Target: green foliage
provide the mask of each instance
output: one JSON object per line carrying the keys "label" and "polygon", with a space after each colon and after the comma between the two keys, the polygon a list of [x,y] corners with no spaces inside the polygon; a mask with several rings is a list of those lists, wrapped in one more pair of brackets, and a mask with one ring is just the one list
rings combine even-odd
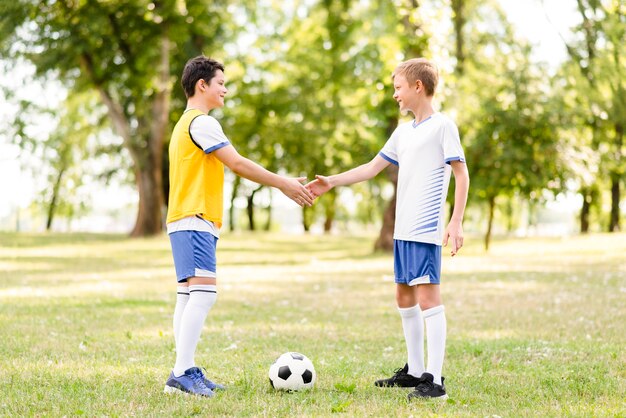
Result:
{"label": "green foliage", "polygon": [[153,2],[140,0],[112,1],[49,1],[35,2],[23,0],[5,8],[12,20],[0,26],[3,41],[0,56],[11,58],[25,58],[34,64],[40,77],[54,72],[73,94],[88,90],[97,92],[101,101],[107,108],[111,125],[121,138],[132,159],[132,172],[135,176],[140,198],[138,221],[133,233],[137,235],[154,234],[161,230],[161,211],[164,203],[160,168],[163,163],[163,151],[167,136],[169,110],[174,74],[179,74],[187,60],[215,42],[228,26],[221,17],[227,3],[202,1],[179,2],[175,1]]}
{"label": "green foliage", "polygon": [[464,56],[462,71],[457,71],[454,78],[454,85],[446,98],[445,105],[456,117],[466,155],[471,181],[469,205],[486,204],[490,212],[485,240],[488,245],[493,223],[493,208],[498,200],[522,199],[531,203],[543,201],[549,191],[554,194],[564,191],[567,180],[573,176],[567,156],[570,146],[557,128],[565,123],[561,113],[561,100],[546,93],[550,85],[546,69],[530,61],[531,48],[523,41],[515,38],[513,29],[498,6],[491,3],[466,2],[465,9],[467,22],[464,33],[465,49],[473,52]]}
{"label": "green foliage", "polygon": [[[224,112],[225,130],[241,153],[271,169],[311,178],[315,174],[332,174],[369,161],[386,141],[385,117],[390,111],[386,98],[390,99],[388,63],[381,54],[394,42],[388,34],[383,43],[379,38],[387,28],[388,16],[376,13],[374,5],[365,6],[354,1],[328,1],[316,3],[295,3],[293,8],[279,8],[277,4],[258,6],[245,19],[248,23],[242,36],[245,47],[236,48],[234,59],[226,66],[233,97]],[[305,217],[314,217],[316,212],[328,215],[335,212],[335,202],[325,197],[318,202],[324,208],[308,210]],[[274,23],[270,31],[266,25],[267,20]],[[386,12],[394,10],[386,5]]]}
{"label": "green foliage", "polygon": [[[530,48],[519,42],[514,41],[512,30],[502,15],[486,6],[474,10],[470,20],[475,25],[497,19],[503,32],[470,32],[467,47],[474,52],[465,60],[465,72],[457,82],[457,89],[450,101],[458,115],[458,120],[472,181],[472,197],[484,200],[494,197],[518,194],[524,198],[540,198],[542,189],[562,190],[567,166],[560,159],[561,144],[554,128],[558,121],[557,105],[545,93],[546,81],[542,72],[537,72],[537,66],[530,62]],[[483,25],[487,29],[493,26]]]}
{"label": "green foliage", "polygon": [[[624,70],[626,63],[626,12],[622,1],[590,1],[582,0],[577,3],[582,23],[574,29],[578,36],[566,44],[572,62],[565,65],[567,88],[581,96],[579,101],[585,114],[583,119],[585,128],[590,132],[590,139],[583,145],[592,149],[597,155],[594,175],[591,180],[588,171],[577,179],[584,198],[589,199],[593,195],[588,191],[599,187],[611,189],[611,216],[607,226],[610,231],[618,230],[620,226],[620,188],[624,183],[624,175],[626,168],[623,139],[626,122],[626,84]],[[576,125],[573,130],[582,130],[581,125]],[[594,201],[596,208],[600,204]]]}
{"label": "green foliage", "polygon": [[[623,134],[626,125],[625,14],[622,1],[577,1],[582,23],[567,42],[571,60],[564,63],[555,75],[530,60],[531,47],[516,35],[496,1],[458,0],[432,3],[439,10],[434,23],[426,19],[423,6],[415,0],[333,0],[273,2],[191,0],[154,2],[148,0],[40,1],[20,0],[0,3],[0,55],[8,64],[27,60],[35,65],[40,80],[60,80],[72,96],[86,91],[97,92],[100,104],[92,106],[97,116],[106,105],[109,123],[92,125],[92,132],[114,129],[133,163],[120,165],[138,183],[141,199],[148,198],[151,190],[160,189],[167,194],[167,178],[154,173],[167,172],[167,141],[171,126],[184,109],[186,100],[177,80],[187,59],[202,53],[225,62],[229,93],[226,107],[215,112],[238,151],[273,171],[293,176],[336,173],[369,161],[382,146],[398,122],[397,106],[392,99],[390,75],[399,60],[423,55],[440,63],[443,85],[438,94],[443,110],[454,117],[459,126],[471,176],[471,204],[519,199],[537,202],[567,190],[578,190],[588,198],[599,195],[591,204],[594,211],[603,212],[599,201],[611,186],[623,184],[625,172]],[[381,178],[354,191],[358,198],[357,219],[368,222],[381,216],[380,195],[386,181]],[[305,214],[306,222],[345,216],[339,197],[327,196]],[[441,27],[450,7],[455,39],[439,49],[431,47],[431,28]],[[30,120],[18,117],[5,132],[21,144]],[[155,193],[155,199],[139,208],[152,208],[153,227],[160,229],[161,198]],[[258,187],[244,181],[235,192],[250,197]],[[37,97],[22,102],[20,114],[36,108]],[[63,135],[39,139],[61,145]],[[111,154],[119,155],[118,145],[110,147]]]}

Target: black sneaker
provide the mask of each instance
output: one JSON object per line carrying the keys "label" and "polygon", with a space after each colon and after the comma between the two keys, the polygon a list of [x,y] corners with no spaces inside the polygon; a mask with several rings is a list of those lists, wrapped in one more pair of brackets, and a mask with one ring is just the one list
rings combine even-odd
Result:
{"label": "black sneaker", "polygon": [[408,364],[405,364],[405,366],[394,371],[394,375],[390,378],[375,381],[375,386],[380,387],[416,387],[420,380],[416,377],[408,374]]}
{"label": "black sneaker", "polygon": [[422,398],[439,399],[444,400],[448,398],[445,388],[444,383],[445,378],[441,377],[441,385],[434,383],[434,378],[432,374],[428,373],[423,373],[421,377],[419,378],[419,382],[416,386],[415,390],[408,395],[409,400],[416,398]]}

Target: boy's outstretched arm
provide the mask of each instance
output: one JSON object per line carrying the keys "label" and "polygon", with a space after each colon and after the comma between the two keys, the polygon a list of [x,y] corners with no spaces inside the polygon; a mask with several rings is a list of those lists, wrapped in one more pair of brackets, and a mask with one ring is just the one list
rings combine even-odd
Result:
{"label": "boy's outstretched arm", "polygon": [[240,155],[232,145],[228,145],[224,147],[214,151],[216,157],[236,174],[249,180],[268,186],[277,188],[288,197],[301,206],[311,206],[315,197],[311,193],[301,182],[306,181],[306,177],[296,178],[289,178],[278,175],[264,168],[258,164]]}
{"label": "boy's outstretched arm", "polygon": [[445,231],[444,236],[443,245],[447,246],[449,238],[451,243],[451,255],[455,256],[460,248],[463,246],[463,233],[462,222],[467,201],[469,186],[469,174],[465,163],[458,161],[452,161],[451,165],[455,180],[455,196],[453,213],[449,223]]}
{"label": "boy's outstretched arm", "polygon": [[371,161],[367,163],[342,173],[331,176],[326,176],[316,175],[316,179],[312,181],[305,186],[313,195],[314,197],[318,197],[332,189],[333,187],[349,185],[368,180],[374,177],[390,164],[387,160],[383,159],[380,155],[376,155]]}

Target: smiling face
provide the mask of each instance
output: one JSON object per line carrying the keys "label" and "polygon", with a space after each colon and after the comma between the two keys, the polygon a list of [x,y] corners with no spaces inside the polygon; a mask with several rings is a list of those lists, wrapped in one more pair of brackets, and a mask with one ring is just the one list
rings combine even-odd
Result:
{"label": "smiling face", "polygon": [[181,83],[188,101],[187,108],[195,108],[205,112],[224,106],[224,97],[228,91],[225,86],[224,69],[223,64],[210,58],[201,55],[191,59],[186,64],[181,79]]}
{"label": "smiling face", "polygon": [[198,85],[197,87],[201,96],[209,109],[219,108],[224,106],[224,98],[228,91],[225,85],[225,79],[223,71],[218,69],[215,73],[215,76],[208,81],[204,80],[205,79],[198,80]]}
{"label": "smiling face", "polygon": [[410,111],[417,116],[417,113],[422,114],[425,106],[427,112],[432,111],[431,107],[431,103],[438,81],[438,72],[436,66],[427,60],[422,58],[416,58],[405,61],[399,64],[394,71],[392,77],[394,88],[393,98],[397,101],[402,112]]}
{"label": "smiling face", "polygon": [[393,80],[394,84],[394,92],[393,97],[398,103],[401,112],[405,112],[414,109],[417,102],[418,97],[417,93],[418,89],[414,86],[410,86],[405,76],[403,75],[396,75]]}

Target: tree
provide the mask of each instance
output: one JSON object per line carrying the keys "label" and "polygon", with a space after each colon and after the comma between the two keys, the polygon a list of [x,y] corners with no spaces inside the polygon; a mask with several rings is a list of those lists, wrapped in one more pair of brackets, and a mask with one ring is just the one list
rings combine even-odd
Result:
{"label": "tree", "polygon": [[139,193],[139,208],[132,236],[150,235],[162,231],[164,200],[162,171],[173,83],[186,60],[217,40],[219,32],[224,29],[224,5],[201,0],[185,2],[128,0],[112,2],[104,1],[38,1],[18,0],[11,3],[3,2],[0,51],[1,56],[11,58],[23,57],[32,62],[41,76],[53,70],[72,92],[95,90],[106,107],[111,123],[131,156],[133,172]]}
{"label": "tree", "polygon": [[[106,125],[104,108],[100,107],[99,113],[96,97],[91,93],[74,94],[67,98],[60,114],[58,126],[46,140],[41,143],[44,156],[51,169],[47,179],[52,187],[48,187],[43,191],[44,197],[47,201],[46,230],[50,230],[57,212],[70,217],[75,213],[85,209],[88,204],[77,194],[86,177],[84,162],[101,152],[102,147],[97,144],[88,144],[89,137],[93,137],[93,127]],[[33,140],[34,145],[39,143]]]}
{"label": "tree", "polygon": [[[574,31],[576,35],[572,41],[564,40],[570,57],[584,82],[579,82],[573,85],[579,93],[585,95],[588,115],[586,122],[592,133],[591,146],[602,155],[599,174],[607,178],[610,185],[611,207],[607,228],[611,233],[620,229],[620,206],[621,194],[620,187],[624,180],[626,165],[623,161],[623,137],[626,124],[626,84],[624,70],[626,59],[624,52],[626,41],[626,20],[622,1],[577,0],[576,4],[581,18],[581,23]],[[580,192],[583,197],[583,204],[580,216],[581,222],[581,232],[587,232],[589,227],[589,211],[595,198],[599,196],[597,183],[581,182]],[[569,77],[568,82],[581,80]]]}
{"label": "tree", "polygon": [[[371,155],[371,145],[377,134],[369,129],[375,121],[363,115],[368,115],[368,96],[372,91],[377,80],[380,64],[375,63],[378,54],[370,37],[364,30],[370,23],[364,17],[371,11],[350,0],[324,0],[311,7],[309,15],[302,19],[295,19],[286,31],[289,38],[298,40],[286,52],[285,58],[290,70],[283,88],[291,102],[286,106],[288,117],[294,123],[284,127],[291,136],[285,136],[283,147],[288,154],[299,156],[290,161],[289,167],[293,170],[301,169],[306,174],[319,174],[344,170]],[[336,211],[337,195],[334,190],[318,202],[325,218],[324,230],[328,232],[332,227]],[[318,208],[305,208],[303,212],[303,228],[308,230]],[[300,48],[301,44],[310,45],[308,49]]]}
{"label": "tree", "polygon": [[[545,72],[537,71],[540,66],[532,65],[529,58],[530,48],[521,41],[516,41],[510,26],[499,9],[493,5],[482,4],[468,10],[472,17],[468,19],[467,48],[473,52],[463,60],[463,77],[459,78],[455,86],[455,93],[450,99],[458,115],[472,184],[471,199],[480,201],[487,206],[487,227],[485,235],[485,249],[489,247],[496,205],[499,198],[511,198],[515,196],[534,201],[539,200],[546,189],[561,191],[567,171],[560,156],[562,144],[553,129],[559,122],[557,108],[551,98],[543,93],[546,89]],[[490,23],[481,27],[494,27],[493,33],[478,29],[482,23]]]}
{"label": "tree", "polygon": [[[379,120],[371,111],[379,106],[381,94],[379,84],[383,66],[380,60],[375,36],[366,31],[374,24],[363,17],[373,15],[374,11],[354,1],[327,0],[316,3],[296,2],[293,8],[281,8],[271,5],[255,9],[255,20],[250,17],[246,37],[254,40],[238,56],[234,77],[237,106],[224,112],[236,122],[227,128],[237,137],[244,140],[242,152],[258,159],[263,165],[297,175],[311,175],[343,170],[372,156],[375,144],[381,143]],[[325,195],[313,208],[303,209],[303,229],[308,230],[315,217],[322,213],[325,217],[324,228],[330,231],[336,212],[336,194]],[[264,23],[268,21],[274,22],[269,31]],[[378,26],[375,31],[384,32]]]}
{"label": "tree", "polygon": [[[414,58],[424,56],[427,50],[429,37],[422,28],[419,12],[419,4],[417,0],[404,0],[393,2],[395,13],[386,16],[386,20],[391,18],[390,27],[395,27],[397,32],[396,36],[400,39],[398,52],[407,58]],[[382,225],[377,239],[374,245],[375,250],[393,251],[393,240],[397,194],[398,172],[398,167],[392,164],[386,169],[389,179],[392,183],[394,191],[391,199],[383,214]],[[388,109],[385,119],[386,138],[390,137],[398,124],[398,115],[397,108],[389,93],[381,105]],[[390,81],[385,80],[384,84],[390,86]],[[395,67],[396,62],[387,64]],[[392,72],[392,67],[388,74]]]}

